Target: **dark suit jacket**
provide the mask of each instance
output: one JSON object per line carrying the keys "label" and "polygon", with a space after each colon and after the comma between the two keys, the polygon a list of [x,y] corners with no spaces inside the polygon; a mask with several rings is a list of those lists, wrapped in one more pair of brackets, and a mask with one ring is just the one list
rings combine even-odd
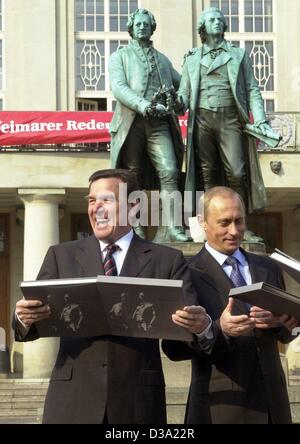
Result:
{"label": "dark suit jacket", "polygon": [[[166,422],[165,394],[164,383],[158,340],[106,336],[108,337],[76,338],[61,338],[60,347],[55,366],[52,373],[48,392],[46,397],[43,422],[48,423],[102,423],[106,410],[109,423],[137,424],[142,423],[157,424]],[[195,303],[196,296],[191,287],[188,267],[180,251],[151,243],[134,236],[126,257],[120,274],[124,276],[174,279],[183,279],[186,299],[186,303]],[[65,243],[50,247],[37,279],[69,278],[74,277],[88,277],[104,274],[99,243],[94,236],[82,240]],[[28,335],[24,338],[16,326],[16,340],[33,340],[37,338],[36,329],[32,327]]]}
{"label": "dark suit jacket", "polygon": [[[198,357],[185,347],[171,342],[165,345],[164,350],[172,360],[185,359],[192,356],[192,378],[186,415],[186,423],[267,423],[270,415],[272,423],[291,423],[291,416],[285,378],[281,364],[277,343],[277,339],[287,344],[292,338],[288,331],[284,328],[261,330],[256,329],[247,336],[225,339],[219,327],[219,318],[227,304],[229,291],[233,286],[230,280],[216,261],[204,247],[190,262],[193,283],[199,297],[198,302],[205,307],[212,318],[219,338],[216,342],[211,354],[205,358]],[[278,267],[268,258],[244,252],[248,262],[253,283],[263,281],[278,287],[284,288],[282,275]],[[234,314],[246,314],[246,308],[240,301],[235,301]]]}

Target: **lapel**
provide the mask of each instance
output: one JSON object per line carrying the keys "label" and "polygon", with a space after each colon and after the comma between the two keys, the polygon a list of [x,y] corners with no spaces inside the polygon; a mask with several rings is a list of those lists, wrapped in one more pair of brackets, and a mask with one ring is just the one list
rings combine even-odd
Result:
{"label": "lapel", "polygon": [[230,60],[228,62],[228,74],[233,93],[236,94],[236,87],[237,85],[240,68],[243,58],[244,58],[245,50],[233,51],[233,48],[227,43],[228,52],[231,56]]}
{"label": "lapel", "polygon": [[207,54],[203,56],[200,61],[200,64],[205,67],[209,69],[211,64],[211,60],[209,55]]}
{"label": "lapel", "polygon": [[139,276],[148,263],[151,261],[153,256],[151,243],[145,241],[139,237],[135,233],[130,245],[123,264],[120,274],[120,276],[124,276],[135,277]]}
{"label": "lapel", "polygon": [[[204,246],[202,249],[194,259],[192,262],[192,266],[199,269],[202,273],[201,274],[203,280],[214,289],[218,293],[222,300],[224,307],[224,309],[228,302],[228,295],[231,288],[235,288],[233,284],[220,265],[206,249]],[[234,309],[234,314],[236,315],[243,314],[247,313],[245,306],[241,301],[235,300]]]}
{"label": "lapel", "polygon": [[77,251],[75,254],[75,259],[81,266],[84,272],[84,276],[91,277],[104,274],[104,271],[102,263],[101,252],[99,242],[94,235],[93,235],[83,240],[79,245]]}
{"label": "lapel", "polygon": [[231,52],[229,52],[223,51],[213,62],[210,66],[208,70],[207,75],[214,71],[222,66],[226,65],[232,58],[232,56]]}
{"label": "lapel", "polygon": [[187,56],[187,61],[189,69],[188,68],[193,94],[191,99],[194,103],[191,103],[191,109],[195,109],[198,98],[200,84],[201,72],[201,65],[203,57],[202,54],[202,49],[198,49],[193,55],[189,56]]}

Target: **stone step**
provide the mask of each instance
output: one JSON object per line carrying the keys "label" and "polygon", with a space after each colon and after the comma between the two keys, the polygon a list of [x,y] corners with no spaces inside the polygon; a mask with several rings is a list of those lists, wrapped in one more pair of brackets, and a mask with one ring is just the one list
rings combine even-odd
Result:
{"label": "stone step", "polygon": [[44,388],[40,389],[36,388],[33,389],[29,387],[27,388],[24,387],[17,390],[13,389],[0,390],[0,398],[4,396],[8,396],[12,394],[17,398],[19,397],[26,396],[45,396],[48,388]]}
{"label": "stone step", "polygon": [[184,387],[180,388],[171,388],[167,387],[166,390],[166,396],[167,404],[170,405],[178,405],[185,404],[187,400],[188,394],[188,388]]}
{"label": "stone step", "polygon": [[300,403],[296,404],[293,404],[292,402],[291,406],[292,418],[294,424],[300,424]]}
{"label": "stone step", "polygon": [[0,424],[38,424],[42,422],[42,417],[45,398],[49,383],[49,379],[24,379],[7,377],[9,378],[0,378]]}
{"label": "stone step", "polygon": [[31,386],[33,385],[25,386],[15,386],[11,385],[13,386],[4,386],[0,388],[0,395],[8,391],[13,392],[19,393],[23,391],[25,392],[29,392],[32,391],[33,393],[40,392],[38,391],[43,392],[47,391],[48,385],[44,386]]}
{"label": "stone step", "polygon": [[7,386],[15,385],[16,387],[20,386],[29,385],[47,385],[49,384],[49,380],[47,379],[0,379],[0,387],[9,385]]}
{"label": "stone step", "polygon": [[26,417],[27,416],[38,417],[40,413],[42,413],[43,408],[26,408],[26,407],[22,409],[8,409],[10,408],[2,409],[0,411],[0,417],[6,417],[12,416],[10,417],[22,416]]}
{"label": "stone step", "polygon": [[15,417],[7,416],[8,417],[3,416],[5,417],[0,417],[0,425],[2,425],[7,424],[5,425],[14,424],[40,424],[42,420],[40,419],[42,418],[38,418],[35,416],[19,416]]}
{"label": "stone step", "polygon": [[12,395],[10,396],[5,396],[4,398],[0,397],[0,408],[7,403],[7,404],[11,403],[12,404],[19,405],[23,403],[44,403],[45,399],[45,396],[25,396],[17,398],[16,398]]}

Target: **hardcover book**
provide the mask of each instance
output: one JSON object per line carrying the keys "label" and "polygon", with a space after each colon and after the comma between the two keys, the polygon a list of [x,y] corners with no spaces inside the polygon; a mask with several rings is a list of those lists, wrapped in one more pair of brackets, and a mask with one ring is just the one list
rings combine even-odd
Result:
{"label": "hardcover book", "polygon": [[283,290],[266,283],[262,282],[246,286],[230,289],[229,296],[251,304],[272,312],[278,315],[288,314],[300,320],[300,297],[289,293]]}
{"label": "hardcover book", "polygon": [[283,252],[275,248],[275,252],[270,255],[270,259],[271,258],[276,261],[283,271],[285,271],[294,279],[299,283],[300,283],[300,262],[289,256]]}
{"label": "hardcover book", "polygon": [[109,335],[151,338],[175,339],[188,341],[192,340],[192,334],[185,329],[173,323],[171,314],[184,307],[182,281],[173,280],[111,276],[98,276],[94,278],[84,278],[49,280],[31,281],[22,281],[20,287],[26,300],[39,300],[50,306],[51,314],[49,319],[38,321],[35,325],[41,337],[76,336],[87,337]]}

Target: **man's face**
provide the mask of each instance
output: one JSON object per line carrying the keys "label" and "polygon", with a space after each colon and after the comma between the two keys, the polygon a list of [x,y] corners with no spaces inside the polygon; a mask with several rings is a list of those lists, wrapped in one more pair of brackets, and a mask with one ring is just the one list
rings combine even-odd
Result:
{"label": "man's face", "polygon": [[[107,242],[113,242],[115,241],[127,233],[131,228],[127,221],[127,216],[131,206],[126,207],[127,203],[127,199],[119,200],[119,184],[124,184],[119,178],[103,178],[92,183],[88,198],[88,215],[95,237],[100,240]],[[121,212],[126,219],[124,226],[120,226],[120,217]]]}
{"label": "man's face", "polygon": [[241,202],[237,197],[226,196],[224,197],[216,197],[211,200],[208,210],[205,216],[205,220],[203,226],[206,233],[206,237],[209,245],[219,252],[229,255],[233,254],[239,247],[243,239],[244,233],[246,229],[245,212]]}
{"label": "man's face", "polygon": [[205,22],[205,26],[206,32],[209,35],[218,35],[223,34],[224,30],[224,27],[223,18],[220,12],[210,12],[206,14]]}
{"label": "man's face", "polygon": [[135,40],[142,41],[149,41],[152,34],[151,24],[151,20],[148,14],[137,14],[135,17],[133,27],[133,37]]}

